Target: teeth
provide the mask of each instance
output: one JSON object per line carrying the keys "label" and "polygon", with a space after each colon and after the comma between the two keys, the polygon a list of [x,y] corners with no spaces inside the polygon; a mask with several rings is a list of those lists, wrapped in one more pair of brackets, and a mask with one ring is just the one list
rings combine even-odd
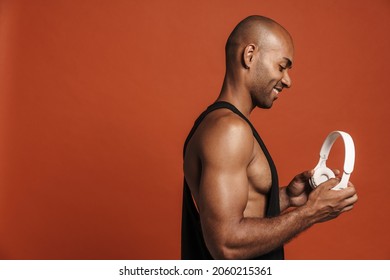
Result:
{"label": "teeth", "polygon": [[278,89],[274,88],[273,87],[273,91],[278,94],[280,91]]}

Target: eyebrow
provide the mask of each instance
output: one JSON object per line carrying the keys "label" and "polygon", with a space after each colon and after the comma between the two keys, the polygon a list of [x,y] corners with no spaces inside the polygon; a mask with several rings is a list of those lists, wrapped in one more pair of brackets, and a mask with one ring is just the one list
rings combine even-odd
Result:
{"label": "eyebrow", "polygon": [[282,58],[286,60],[287,60],[287,64],[286,67],[291,68],[292,68],[292,64],[293,64],[291,60],[289,58],[285,57]]}

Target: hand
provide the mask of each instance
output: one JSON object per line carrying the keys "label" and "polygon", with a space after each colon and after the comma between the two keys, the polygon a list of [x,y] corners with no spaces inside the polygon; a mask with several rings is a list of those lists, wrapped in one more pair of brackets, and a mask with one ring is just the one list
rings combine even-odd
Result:
{"label": "hand", "polygon": [[310,193],[311,189],[309,185],[308,181],[313,174],[315,170],[309,170],[301,173],[295,176],[291,182],[287,185],[286,192],[289,198],[289,205],[293,207],[297,207],[301,206],[305,204],[308,198],[308,194]]}
{"label": "hand", "polygon": [[358,199],[355,188],[351,182],[348,182],[348,187],[344,189],[338,190],[333,190],[331,189],[339,183],[340,179],[336,178],[327,181],[321,184],[314,190],[310,194],[306,206],[314,211],[312,217],[315,223],[327,221],[333,219],[337,217],[342,213],[351,210]]}
{"label": "hand", "polygon": [[[313,190],[310,185],[309,183],[309,179],[313,176],[314,172],[314,170],[308,170],[296,175],[286,188],[286,192],[289,198],[289,202],[290,206],[294,207],[298,207],[304,205],[306,202],[308,198],[309,193]],[[336,169],[332,169],[333,172],[337,177],[340,173],[340,171]]]}

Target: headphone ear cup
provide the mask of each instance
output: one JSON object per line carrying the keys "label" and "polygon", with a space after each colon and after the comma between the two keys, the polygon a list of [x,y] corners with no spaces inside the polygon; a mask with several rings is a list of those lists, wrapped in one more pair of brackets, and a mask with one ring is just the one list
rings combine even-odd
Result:
{"label": "headphone ear cup", "polygon": [[310,178],[309,183],[313,189],[314,188],[315,188],[324,182],[332,178],[334,178],[336,177],[332,170],[326,167],[318,167],[320,168],[316,169],[312,177]]}

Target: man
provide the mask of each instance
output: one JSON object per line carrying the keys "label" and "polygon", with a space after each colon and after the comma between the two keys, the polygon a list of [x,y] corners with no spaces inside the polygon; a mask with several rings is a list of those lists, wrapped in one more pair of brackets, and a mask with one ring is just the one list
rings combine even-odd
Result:
{"label": "man", "polygon": [[264,144],[249,120],[250,113],[256,107],[267,109],[272,107],[273,103],[279,96],[283,89],[291,87],[291,80],[288,73],[293,63],[293,44],[291,36],[285,29],[273,20],[260,16],[250,16],[239,23],[229,37],[226,46],[226,73],[222,89],[217,101],[206,110],[198,119],[188,137],[184,149],[184,173],[185,177],[183,203],[182,232],[182,259],[284,259],[283,244],[314,224],[332,219],[351,209],[358,198],[354,187],[350,182],[347,188],[339,191],[331,190],[338,183],[338,179],[330,179],[313,190],[308,188],[308,181],[314,170],[306,171],[296,176],[287,187],[279,188],[276,168]]}

